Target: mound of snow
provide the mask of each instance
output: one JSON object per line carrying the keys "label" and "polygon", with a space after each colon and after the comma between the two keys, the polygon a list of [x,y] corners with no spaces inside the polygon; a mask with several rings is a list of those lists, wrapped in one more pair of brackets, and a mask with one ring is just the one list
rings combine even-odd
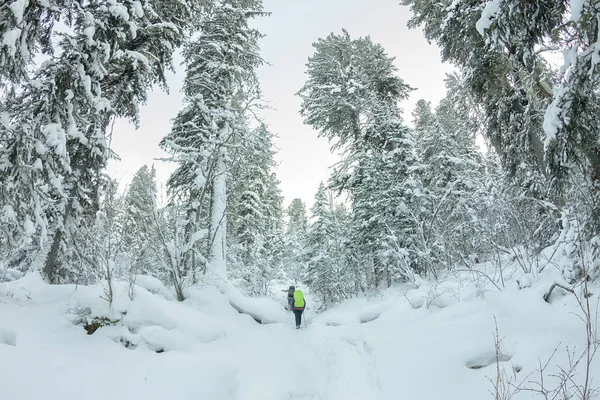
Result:
{"label": "mound of snow", "polygon": [[62,298],[75,290],[77,285],[50,285],[46,283],[39,272],[27,272],[22,278],[9,282],[3,284],[5,291],[10,293],[12,299],[22,303],[28,302],[39,303],[53,301],[58,298]]}
{"label": "mound of snow", "polygon": [[6,327],[0,327],[0,344],[3,344],[12,346],[16,346],[17,341],[17,337],[15,332],[12,330]]}
{"label": "mound of snow", "polygon": [[232,307],[229,300],[217,287],[213,286],[200,287],[195,286],[186,289],[185,294],[186,299],[184,303],[191,307],[209,315],[217,317],[222,317],[239,316],[239,312]]}
{"label": "mound of snow", "polygon": [[95,320],[113,321],[112,327],[101,327],[98,331],[116,341],[127,342],[133,347],[144,345],[156,351],[184,350],[192,348],[202,343],[207,343],[225,336],[227,331],[227,322],[190,307],[186,304],[168,300],[160,296],[154,294],[139,286],[135,286],[133,301],[128,295],[129,286],[125,283],[114,283],[113,288],[113,301],[111,306],[105,299],[106,293],[104,285],[97,285],[75,294],[71,300],[71,308],[79,310],[84,315],[85,321],[81,321],[79,316],[73,319],[74,323],[92,324]]}
{"label": "mound of snow", "polygon": [[405,305],[406,301],[399,292],[389,291],[386,293],[376,298],[370,298],[366,296],[346,300],[339,305],[318,315],[312,319],[312,323],[317,324],[331,326],[336,326],[368,323],[377,319],[387,311],[401,303]]}
{"label": "mound of snow", "polygon": [[[219,400],[338,399],[342,398],[387,399],[406,398],[428,400],[447,398],[477,400],[489,398],[498,369],[507,379],[532,385],[539,375],[540,361],[544,366],[557,346],[562,343],[545,371],[545,383],[551,385],[561,366],[569,369],[569,357],[579,357],[585,346],[585,328],[581,323],[577,298],[571,292],[557,297],[549,304],[541,297],[552,283],[561,280],[560,273],[549,269],[535,278],[514,274],[515,278],[527,286],[506,281],[506,288],[500,291],[484,279],[471,281],[471,273],[453,275],[438,283],[422,281],[412,286],[395,287],[376,297],[351,299],[313,318],[305,329],[294,330],[291,314],[283,310],[281,299],[251,299],[228,285],[189,288],[184,302],[171,301],[138,285],[131,301],[126,283],[115,283],[112,307],[104,299],[107,290],[102,284],[90,287],[47,285],[34,275],[6,284],[6,289],[16,293],[23,302],[0,302],[0,331],[17,345],[0,344],[0,378],[3,398],[67,400],[81,398],[81,388],[86,388],[86,399],[214,398]],[[82,316],[113,318],[116,323],[101,327],[89,337],[80,326],[71,324],[65,311],[75,308],[88,311]],[[496,355],[494,337],[497,322],[502,342],[498,361]],[[531,392],[522,391],[514,396],[514,400],[531,398]],[[582,362],[573,381],[580,383],[584,374]],[[592,374],[600,367],[600,357],[592,363]],[[599,300],[597,295],[591,299],[591,308],[595,311]]]}
{"label": "mound of snow", "polygon": [[234,286],[226,284],[221,284],[219,288],[221,292],[229,299],[231,306],[239,312],[250,316],[256,321],[261,324],[283,323],[290,321],[290,313],[286,311],[281,304],[271,299],[261,298],[254,298],[246,297],[238,290]]}
{"label": "mound of snow", "polygon": [[135,275],[135,284],[145,289],[153,294],[161,294],[165,291],[165,287],[163,283],[158,279],[154,277],[146,275]]}

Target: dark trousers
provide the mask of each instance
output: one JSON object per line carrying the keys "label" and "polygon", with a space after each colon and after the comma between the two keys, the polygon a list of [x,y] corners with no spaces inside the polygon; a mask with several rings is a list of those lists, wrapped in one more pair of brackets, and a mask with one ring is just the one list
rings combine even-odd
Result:
{"label": "dark trousers", "polygon": [[302,314],[304,310],[296,310],[295,308],[294,312],[296,325],[298,328],[301,324],[301,322]]}

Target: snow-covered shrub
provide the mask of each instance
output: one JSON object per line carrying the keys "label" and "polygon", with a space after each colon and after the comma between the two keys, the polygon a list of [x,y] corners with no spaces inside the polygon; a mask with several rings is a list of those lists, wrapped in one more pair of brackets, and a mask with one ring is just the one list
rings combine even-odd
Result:
{"label": "snow-covered shrub", "polygon": [[17,280],[23,277],[23,273],[20,271],[11,268],[7,268],[7,267],[3,269],[0,266],[0,282],[9,282]]}

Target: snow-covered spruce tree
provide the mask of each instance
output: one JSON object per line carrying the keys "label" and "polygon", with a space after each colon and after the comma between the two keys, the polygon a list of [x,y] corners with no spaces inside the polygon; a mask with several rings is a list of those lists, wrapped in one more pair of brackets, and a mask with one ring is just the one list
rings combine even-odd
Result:
{"label": "snow-covered spruce tree", "polygon": [[409,199],[416,189],[409,173],[411,166],[414,162],[412,143],[409,130],[403,125],[398,102],[406,98],[411,89],[398,77],[393,58],[389,57],[381,46],[374,43],[368,38],[351,39],[345,30],[341,35],[332,34],[314,44],[315,54],[308,59],[308,80],[298,94],[303,98],[301,112],[306,122],[318,130],[320,134],[335,143],[334,149],[343,150],[344,158],[334,173],[331,186],[337,190],[349,192],[352,203],[352,214],[355,221],[357,246],[369,259],[363,265],[373,265],[373,284],[377,286],[385,278],[389,283],[401,259],[404,267],[399,267],[407,273],[415,265],[407,256],[411,250],[412,240],[409,235],[400,235],[415,231],[408,224]]}
{"label": "snow-covered spruce tree", "polygon": [[193,271],[191,276],[186,275],[185,257],[189,252],[189,241],[186,240],[187,234],[185,227],[186,221],[186,210],[181,206],[174,204],[167,205],[166,207],[158,208],[155,194],[153,194],[154,206],[153,213],[154,227],[156,233],[154,251],[155,249],[158,262],[154,269],[153,276],[164,282],[170,282],[175,290],[176,296],[179,301],[184,301],[186,297],[184,291],[189,281],[196,282],[198,278]]}
{"label": "snow-covered spruce tree", "polygon": [[[600,100],[596,93],[600,84],[600,74],[596,67],[599,62],[593,50],[600,41],[598,34],[598,19],[600,15],[600,6],[592,1],[560,2],[531,1],[524,3],[512,0],[502,0],[486,6],[477,27],[491,50],[508,52],[512,67],[523,69],[532,74],[541,95],[552,98],[552,102],[547,108],[544,121],[545,143],[549,170],[559,183],[569,185],[569,177],[577,173],[579,168],[584,169],[587,186],[600,184],[600,144],[598,140],[598,112],[600,108]],[[569,56],[565,60],[555,85],[538,72],[537,65],[543,61],[541,54],[553,47],[566,52]],[[595,213],[600,212],[600,207],[596,201]]]}
{"label": "snow-covered spruce tree", "polygon": [[306,249],[307,261],[304,273],[304,282],[316,293],[321,297],[322,301],[326,304],[337,301],[344,298],[345,294],[339,290],[338,284],[340,277],[339,260],[334,259],[333,249],[333,245],[336,238],[334,234],[332,209],[329,201],[325,185],[321,182],[315,197],[315,202],[311,209],[312,217],[313,220],[309,227],[307,236]]}
{"label": "snow-covered spruce tree", "polygon": [[228,256],[231,276],[241,278],[251,294],[265,295],[268,283],[281,268],[283,223],[282,199],[279,183],[273,171],[275,164],[274,156],[275,152],[271,134],[265,126],[261,124],[246,137],[241,145],[231,150],[234,156],[230,177],[231,181],[228,202],[229,217],[228,222]]}
{"label": "snow-covered spruce tree", "polygon": [[156,225],[153,216],[156,211],[153,196],[157,192],[156,181],[156,173],[154,167],[143,166],[135,173],[127,190],[124,201],[123,241],[128,250],[130,268],[134,274],[145,274],[152,275],[156,261]]}
{"label": "snow-covered spruce tree", "polygon": [[[259,254],[264,242],[264,219],[266,212],[265,198],[267,181],[270,177],[270,171],[273,165],[272,150],[267,143],[270,139],[264,134],[268,132],[264,126],[254,130],[252,137],[245,138],[244,143],[234,150],[235,157],[231,171],[228,200],[228,209],[229,213],[228,224],[230,256],[239,259],[239,265],[230,265],[231,270],[246,266],[252,268],[261,263]],[[232,246],[237,248],[235,257]]]}
{"label": "snow-covered spruce tree", "polygon": [[[544,147],[548,171],[561,197],[556,203],[563,208],[562,229],[561,237],[572,237],[569,227],[576,226],[579,231],[574,242],[592,239],[591,243],[600,243],[600,165],[600,124],[597,117],[600,110],[600,98],[598,94],[600,83],[599,61],[596,49],[600,43],[598,32],[598,21],[600,17],[600,4],[590,1],[550,2],[537,0],[524,3],[512,0],[503,0],[486,5],[478,24],[479,31],[491,51],[509,53],[512,68],[527,71],[533,82],[533,87],[550,102],[545,110],[543,129],[545,134]],[[543,61],[543,51],[562,51],[564,61],[556,79],[551,80],[538,73],[538,65]],[[575,253],[573,262],[580,264],[581,254]],[[600,246],[595,245],[594,256],[600,256]],[[581,248],[581,243],[573,243],[574,248]]]}
{"label": "snow-covered spruce tree", "polygon": [[315,202],[311,210],[311,221],[307,230],[302,252],[298,256],[298,264],[294,266],[301,282],[307,284],[321,299],[325,306],[335,303],[357,294],[359,290],[364,290],[365,280],[358,275],[360,267],[358,263],[352,263],[355,250],[350,242],[351,217],[347,209],[342,204],[334,204],[332,194],[326,190],[325,184],[321,183],[315,196]]}
{"label": "snow-covered spruce tree", "polygon": [[210,262],[211,272],[220,278],[226,278],[226,235],[227,173],[232,164],[228,150],[236,136],[247,132],[242,104],[257,93],[256,68],[263,63],[259,53],[258,41],[261,36],[258,31],[249,27],[250,19],[264,14],[260,0],[219,0],[195,26],[198,32],[184,47],[186,74],[183,88],[185,106],[176,117],[171,132],[160,144],[173,155],[173,160],[180,165],[169,180],[168,185],[174,200],[184,205],[186,209],[185,229],[187,245],[183,263],[186,275],[195,270],[204,270]]}
{"label": "snow-covered spruce tree", "polygon": [[[94,213],[97,209],[97,190],[101,183],[100,171],[110,156],[105,135],[110,119],[109,103],[101,94],[98,78],[90,85],[90,75],[97,66],[100,48],[89,49],[81,27],[79,37],[73,38],[64,34],[61,43],[62,52],[60,56],[44,63],[34,75],[34,79],[18,90],[12,88],[2,101],[1,110],[4,116],[0,134],[3,140],[0,156],[0,163],[4,182],[10,182],[1,189],[4,206],[3,213],[11,227],[15,254],[46,245],[48,238],[52,238],[51,247],[46,246],[40,253],[40,263],[44,263],[44,272],[51,281],[69,279],[67,271],[58,272],[61,262],[60,255],[65,253],[68,236],[79,225],[83,212]],[[25,260],[25,268],[29,267],[30,260]],[[34,248],[24,247],[34,243]]]}
{"label": "snow-covered spruce tree", "polygon": [[394,59],[388,56],[380,45],[373,43],[369,37],[352,40],[348,32],[344,30],[340,35],[332,34],[314,43],[315,53],[309,60],[307,66],[308,79],[299,93],[302,100],[301,113],[306,123],[318,129],[321,135],[336,143],[335,149],[348,150],[348,158],[368,147],[377,148],[386,140],[371,128],[377,123],[380,110],[382,104],[388,105],[407,98],[410,88],[396,74],[398,69],[393,65]]}
{"label": "snow-covered spruce tree", "polygon": [[336,279],[336,283],[339,293],[345,298],[356,295],[365,291],[369,284],[369,276],[371,276],[372,269],[365,269],[363,264],[361,255],[357,253],[353,236],[354,232],[353,217],[352,213],[344,203],[334,203],[332,195],[329,202],[332,202],[333,238],[333,247],[330,252],[337,264],[340,272]]}
{"label": "snow-covered spruce tree", "polygon": [[442,100],[434,112],[428,103],[421,100],[413,113],[417,150],[420,162],[418,173],[423,186],[423,191],[419,198],[418,224],[420,256],[420,261],[439,267],[449,267],[481,249],[473,247],[474,242],[470,236],[478,234],[477,229],[478,220],[477,216],[483,182],[482,177],[485,170],[482,163],[482,157],[477,148],[475,141],[475,135],[478,129],[469,116],[470,111],[459,96],[461,83],[456,76],[449,76],[447,80],[448,95]]}
{"label": "snow-covered spruce tree", "polygon": [[538,79],[551,79],[551,72],[542,59],[538,60],[533,71],[512,65],[508,51],[491,51],[476,28],[486,3],[486,0],[403,0],[402,4],[409,5],[414,14],[413,18],[409,21],[409,27],[422,26],[426,38],[437,43],[441,47],[443,60],[451,62],[459,68],[472,97],[481,108],[485,123],[484,134],[489,143],[499,155],[503,165],[519,185],[528,190],[528,195],[543,199],[550,198],[544,154],[542,122],[545,110],[549,102]]}
{"label": "snow-covered spruce tree", "polygon": [[306,207],[305,203],[299,198],[294,198],[290,203],[286,211],[288,217],[288,221],[286,229],[286,234],[290,236],[293,235],[301,235],[305,234],[308,226],[308,219]]}
{"label": "snow-covered spruce tree", "polygon": [[[111,155],[108,145],[108,127],[115,117],[126,117],[136,121],[138,106],[145,101],[147,90],[155,83],[164,84],[164,69],[170,67],[173,49],[182,41],[190,9],[186,4],[157,1],[114,1],[108,8],[104,2],[27,2],[13,1],[0,7],[0,11],[5,18],[0,26],[2,59],[0,76],[11,78],[0,104],[0,171],[3,184],[0,193],[3,202],[2,217],[8,227],[12,254],[25,269],[35,256],[50,281],[68,280],[75,272],[65,259],[69,239],[82,223],[82,216],[95,213],[98,208],[98,190],[103,180],[102,171]],[[37,69],[31,62],[41,52],[49,58]],[[53,30],[57,21],[68,26],[66,30]]]}
{"label": "snow-covered spruce tree", "polygon": [[124,240],[125,203],[124,197],[118,194],[118,182],[109,178],[100,189],[99,205],[98,210],[95,214],[88,217],[91,221],[86,221],[73,235],[68,247],[70,252],[69,261],[79,266],[74,270],[80,275],[74,280],[79,283],[88,284],[99,281],[104,281],[106,299],[111,303],[113,298],[113,284],[114,280],[124,275],[124,272],[128,270],[126,254],[129,250]]}
{"label": "snow-covered spruce tree", "polygon": [[[598,177],[600,169],[600,146],[598,142],[598,101],[597,92],[599,76],[593,49],[598,40],[597,29],[598,6],[591,2],[561,2],[500,0],[491,2],[479,1],[426,1],[405,0],[404,4],[410,5],[415,14],[410,24],[423,26],[426,37],[440,44],[444,58],[456,64],[463,72],[472,93],[482,107],[487,121],[485,134],[503,161],[503,165],[526,191],[525,195],[542,201],[549,200],[560,208],[573,210],[586,222],[581,238],[586,239],[596,236],[600,230]],[[553,73],[547,65],[544,53],[548,51],[558,51],[568,55],[559,73]],[[544,215],[544,206],[535,211]]]}
{"label": "snow-covered spruce tree", "polygon": [[287,275],[291,282],[298,284],[302,278],[305,265],[305,245],[307,236],[308,220],[306,206],[301,199],[297,198],[292,200],[286,211],[288,219],[285,234],[285,258],[284,267]]}
{"label": "snow-covered spruce tree", "polygon": [[13,0],[6,0],[0,7],[0,50],[0,87],[11,87],[28,80],[35,57],[39,54],[50,54],[54,52],[53,36],[57,22],[62,19],[62,11],[68,9],[70,2],[65,0],[50,0],[42,2],[28,2]]}
{"label": "snow-covered spruce tree", "polygon": [[355,183],[351,192],[353,204],[352,212],[353,222],[353,244],[360,254],[369,254],[373,258],[366,264],[374,266],[370,282],[375,288],[383,284],[389,286],[393,280],[402,279],[414,280],[414,272],[434,272],[426,269],[428,265],[421,263],[421,257],[417,258],[416,248],[418,219],[414,217],[414,207],[419,204],[416,200],[421,196],[420,182],[414,178],[412,171],[417,165],[414,153],[414,146],[409,129],[403,125],[398,111],[395,107],[373,128],[386,137],[385,145],[379,149],[367,149],[358,164],[352,179]]}
{"label": "snow-covered spruce tree", "polygon": [[421,218],[423,222],[420,231],[426,245],[422,251],[422,258],[441,265],[451,265],[469,258],[497,258],[498,250],[511,252],[526,272],[535,272],[534,263],[540,250],[550,244],[549,240],[556,232],[559,215],[552,204],[528,195],[528,190],[510,182],[509,176],[496,168],[495,154],[487,154],[485,164],[473,140],[475,132],[480,132],[481,128],[479,112],[463,79],[456,75],[450,75],[446,82],[448,93],[434,112],[424,101],[419,101],[413,115],[418,149],[422,164],[419,172],[426,195],[422,197]]}
{"label": "snow-covered spruce tree", "polygon": [[285,252],[284,231],[284,219],[283,196],[280,186],[280,182],[275,172],[271,172],[270,178],[267,182],[265,197],[266,210],[265,219],[265,231],[266,241],[264,249],[267,265],[271,266],[272,270],[272,278],[281,277],[282,273]]}

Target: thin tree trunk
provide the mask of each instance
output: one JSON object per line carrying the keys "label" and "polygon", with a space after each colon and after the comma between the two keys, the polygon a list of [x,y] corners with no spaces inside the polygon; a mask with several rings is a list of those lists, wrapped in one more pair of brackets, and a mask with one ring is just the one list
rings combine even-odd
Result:
{"label": "thin tree trunk", "polygon": [[[210,256],[212,272],[216,274],[218,278],[226,278],[227,267],[226,266],[226,228],[227,222],[226,215],[227,193],[227,182],[226,147],[222,144],[218,151],[216,169],[213,176],[211,200],[210,223],[210,227],[209,231],[211,240],[210,243]],[[230,128],[227,122],[222,129],[220,136],[224,139],[228,137]]]}
{"label": "thin tree trunk", "polygon": [[73,207],[72,206],[73,202],[72,197],[68,202],[64,214],[61,228],[56,229],[53,239],[53,242],[49,252],[46,258],[45,265],[43,271],[50,283],[56,283],[56,274],[58,255],[60,247],[60,244],[63,238],[64,230],[67,224],[68,219],[72,211]]}
{"label": "thin tree trunk", "polygon": [[44,268],[43,270],[44,274],[50,283],[55,283],[55,275],[56,263],[58,256],[59,247],[62,240],[63,233],[62,229],[57,229],[54,235],[52,245],[47,255]]}

